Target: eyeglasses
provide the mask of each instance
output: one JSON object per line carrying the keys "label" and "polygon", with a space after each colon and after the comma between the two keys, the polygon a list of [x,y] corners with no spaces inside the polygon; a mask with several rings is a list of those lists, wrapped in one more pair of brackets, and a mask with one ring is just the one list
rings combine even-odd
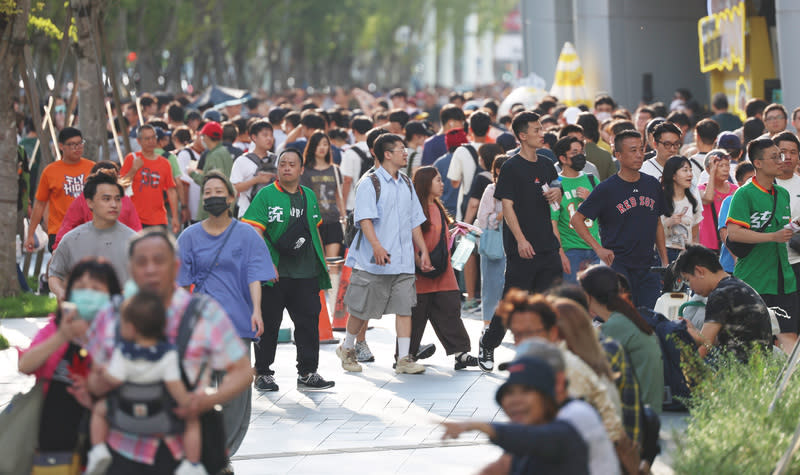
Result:
{"label": "eyeglasses", "polygon": [[660,144],[669,149],[676,149],[680,148],[681,144],[680,142],[671,142],[659,141]]}
{"label": "eyeglasses", "polygon": [[772,157],[763,157],[763,159],[768,159],[775,162],[781,162],[786,160],[786,156],[784,153],[780,153]]}
{"label": "eyeglasses", "polygon": [[80,142],[64,143],[64,147],[73,149],[77,149],[81,147],[85,144],[85,140],[81,140]]}
{"label": "eyeglasses", "polygon": [[140,136],[139,139],[141,141],[149,141],[156,140],[156,135],[151,135],[153,136]]}
{"label": "eyeglasses", "polygon": [[776,121],[779,120],[786,120],[786,118],[782,115],[772,115],[774,116],[769,116],[765,118],[765,121],[770,122]]}
{"label": "eyeglasses", "polygon": [[397,153],[395,152],[407,153],[407,150],[405,148],[401,148],[399,149],[389,150],[390,153]]}

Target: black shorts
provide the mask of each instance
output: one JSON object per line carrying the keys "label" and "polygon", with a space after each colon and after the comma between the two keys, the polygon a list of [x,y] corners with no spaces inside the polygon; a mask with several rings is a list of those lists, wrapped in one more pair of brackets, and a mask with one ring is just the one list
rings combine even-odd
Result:
{"label": "black shorts", "polygon": [[779,307],[786,311],[787,315],[791,318],[786,318],[776,315],[781,333],[798,333],[798,315],[800,312],[800,302],[798,302],[798,293],[789,293],[791,294],[780,295],[760,294],[767,307]]}
{"label": "black shorts", "polygon": [[323,222],[319,227],[320,236],[322,240],[323,246],[330,244],[341,244],[344,238],[342,226],[338,221],[327,223]]}
{"label": "black shorts", "polygon": [[51,254],[53,252],[53,248],[56,240],[57,235],[55,234],[48,234],[48,250]]}

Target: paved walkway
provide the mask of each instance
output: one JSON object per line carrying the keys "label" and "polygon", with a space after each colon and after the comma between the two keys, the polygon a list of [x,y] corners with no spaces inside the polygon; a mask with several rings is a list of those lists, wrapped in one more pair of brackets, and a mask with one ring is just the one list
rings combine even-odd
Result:
{"label": "paved walkway", "polygon": [[[323,377],[337,381],[330,391],[301,393],[296,390],[294,344],[278,345],[276,379],[281,391],[273,393],[253,393],[253,407],[250,427],[241,447],[233,458],[236,475],[256,474],[353,472],[374,474],[407,473],[470,474],[497,458],[501,451],[484,437],[468,434],[453,442],[442,443],[439,423],[444,420],[478,419],[502,421],[506,419],[494,400],[495,389],[503,382],[503,373],[485,373],[475,370],[454,371],[452,358],[445,355],[429,326],[423,342],[437,342],[437,354],[425,361],[427,368],[425,375],[395,375],[391,367],[394,344],[393,317],[374,322],[366,337],[378,361],[365,365],[364,372],[359,374],[344,373],[334,352],[336,345],[322,345],[319,372]],[[16,351],[0,351],[0,408],[17,392],[25,390],[32,385],[32,378],[18,375]],[[37,329],[45,323],[43,319],[0,320],[0,331],[15,345],[26,346]],[[476,349],[481,324],[478,320],[464,319]],[[514,353],[508,340],[495,353],[497,362],[510,360]],[[668,474],[673,472],[657,458],[654,473]],[[682,425],[681,418],[669,415],[663,426]],[[662,430],[662,437],[669,438],[667,431]]]}

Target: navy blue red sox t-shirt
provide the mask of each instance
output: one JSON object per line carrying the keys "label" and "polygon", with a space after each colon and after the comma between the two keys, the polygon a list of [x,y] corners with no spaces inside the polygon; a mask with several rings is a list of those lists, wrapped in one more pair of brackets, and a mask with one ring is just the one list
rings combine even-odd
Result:
{"label": "navy blue red sox t-shirt", "polygon": [[603,247],[614,252],[616,262],[631,268],[649,268],[653,261],[656,230],[663,208],[663,196],[660,184],[653,176],[641,173],[638,182],[627,182],[615,174],[598,185],[577,210],[587,218],[598,220],[600,227],[600,236]]}
{"label": "navy blue red sox t-shirt", "polygon": [[[540,254],[556,251],[561,247],[553,232],[550,216],[550,206],[543,194],[542,185],[557,186],[558,174],[552,162],[538,154],[536,163],[529,161],[517,154],[506,161],[501,168],[495,188],[494,198],[499,200],[508,199],[513,201],[513,206],[521,231],[533,248],[535,253]],[[506,255],[519,255],[518,246],[514,236],[504,220],[503,225],[503,238]]]}

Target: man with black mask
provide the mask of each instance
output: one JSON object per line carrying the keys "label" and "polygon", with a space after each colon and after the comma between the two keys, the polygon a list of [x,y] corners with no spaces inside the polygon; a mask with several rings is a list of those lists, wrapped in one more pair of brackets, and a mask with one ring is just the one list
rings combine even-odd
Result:
{"label": "man with black mask", "polygon": [[[578,236],[569,223],[571,217],[597,184],[596,176],[582,172],[587,162],[582,143],[577,137],[567,136],[560,139],[552,149],[558,158],[561,170],[560,176],[562,185],[563,195],[560,208],[556,210],[551,209],[551,218],[554,233],[561,243],[560,254],[566,282],[577,283],[577,276],[578,272],[595,263],[599,263],[598,257],[588,244]],[[599,225],[594,221],[586,219],[586,224],[593,236],[599,241]]]}

